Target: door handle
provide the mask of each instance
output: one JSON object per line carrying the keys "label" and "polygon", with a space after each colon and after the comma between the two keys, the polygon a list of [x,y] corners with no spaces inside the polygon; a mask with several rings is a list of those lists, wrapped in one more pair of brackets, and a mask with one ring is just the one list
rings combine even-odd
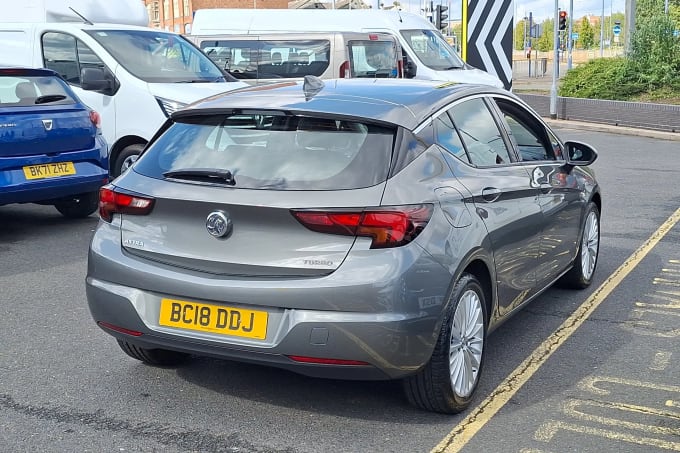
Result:
{"label": "door handle", "polygon": [[500,189],[494,188],[484,188],[482,191],[482,197],[485,201],[489,202],[493,202],[499,199],[502,193]]}

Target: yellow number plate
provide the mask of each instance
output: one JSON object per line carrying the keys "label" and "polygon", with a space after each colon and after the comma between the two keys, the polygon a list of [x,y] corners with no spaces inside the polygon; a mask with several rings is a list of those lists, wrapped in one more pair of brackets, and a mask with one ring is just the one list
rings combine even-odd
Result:
{"label": "yellow number plate", "polygon": [[160,309],[159,324],[163,326],[174,327],[196,331],[259,339],[265,339],[266,335],[268,316],[268,312],[240,309],[229,307],[169,299],[162,299]]}
{"label": "yellow number plate", "polygon": [[77,174],[75,168],[72,162],[60,162],[56,163],[51,163],[38,165],[24,166],[23,169],[26,179],[39,179],[56,177],[60,176]]}

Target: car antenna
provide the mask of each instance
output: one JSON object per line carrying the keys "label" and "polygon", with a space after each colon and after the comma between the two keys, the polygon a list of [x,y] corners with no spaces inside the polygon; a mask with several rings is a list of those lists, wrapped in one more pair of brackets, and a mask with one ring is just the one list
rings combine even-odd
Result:
{"label": "car antenna", "polygon": [[398,8],[400,7],[397,7],[397,12],[399,19],[399,20],[402,24],[403,22],[400,12],[402,11]]}
{"label": "car antenna", "polygon": [[77,11],[74,8],[70,7],[68,8],[75,13],[77,15],[83,20],[85,24],[90,25],[94,25],[93,23]]}

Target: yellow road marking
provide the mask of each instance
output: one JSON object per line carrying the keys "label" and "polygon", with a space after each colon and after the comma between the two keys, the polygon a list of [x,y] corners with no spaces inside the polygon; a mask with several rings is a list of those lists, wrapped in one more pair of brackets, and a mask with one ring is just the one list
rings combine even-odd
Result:
{"label": "yellow road marking", "polygon": [[655,354],[652,364],[650,365],[650,369],[657,371],[662,371],[666,369],[669,365],[672,353],[668,351],[660,351]]}
{"label": "yellow road marking", "polygon": [[432,453],[448,452],[459,452],[471,439],[519,390],[550,357],[581,325],[600,305],[606,298],[636,267],[646,256],[680,220],[680,209],[678,209],[620,266],[612,273],[602,285],[593,292],[591,296],[540,345],[483,401],[477,406],[433,449]]}

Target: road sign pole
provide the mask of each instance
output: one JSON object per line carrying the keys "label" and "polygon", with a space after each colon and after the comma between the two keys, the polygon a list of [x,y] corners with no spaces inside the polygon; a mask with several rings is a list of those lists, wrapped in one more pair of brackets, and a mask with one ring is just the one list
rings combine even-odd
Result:
{"label": "road sign pole", "polygon": [[550,115],[552,119],[557,119],[557,84],[559,65],[558,55],[559,27],[559,7],[558,0],[555,0],[554,11],[554,26],[553,71],[552,85],[550,92]]}

